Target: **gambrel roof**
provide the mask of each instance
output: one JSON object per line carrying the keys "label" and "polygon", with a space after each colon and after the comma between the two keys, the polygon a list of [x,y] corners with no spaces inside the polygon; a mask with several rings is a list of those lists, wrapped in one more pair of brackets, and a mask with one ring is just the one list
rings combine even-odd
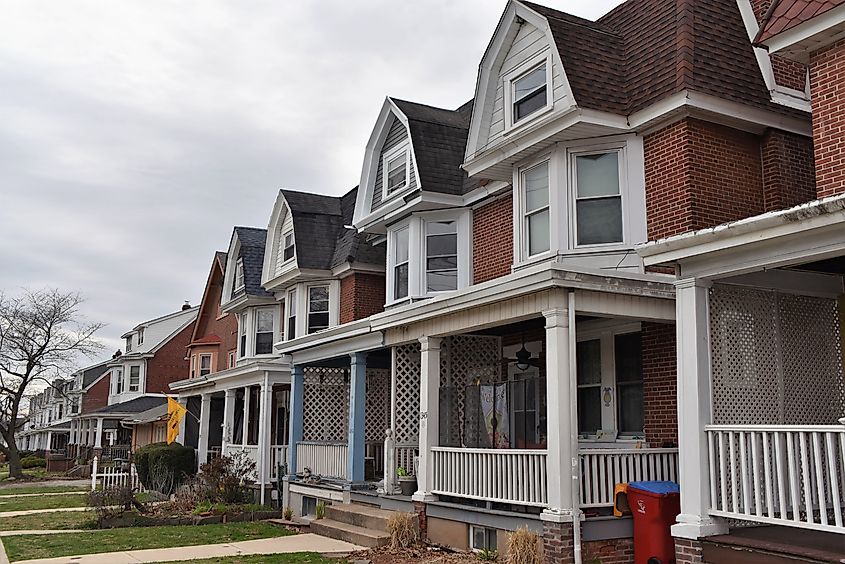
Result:
{"label": "gambrel roof", "polygon": [[[239,245],[235,260],[242,259],[244,274],[244,291],[248,296],[261,297],[273,297],[261,285],[261,279],[267,230],[253,227],[234,227],[233,239],[236,235]],[[228,301],[232,296],[224,296],[224,301]]]}

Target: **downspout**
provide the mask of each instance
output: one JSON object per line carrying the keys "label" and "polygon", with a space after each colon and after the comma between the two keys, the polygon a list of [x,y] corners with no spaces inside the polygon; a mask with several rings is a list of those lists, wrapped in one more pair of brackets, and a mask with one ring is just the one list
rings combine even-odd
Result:
{"label": "downspout", "polygon": [[568,294],[569,375],[570,395],[572,403],[570,407],[570,436],[572,457],[571,462],[571,476],[573,531],[573,552],[574,564],[582,564],[581,525],[580,494],[580,463],[578,434],[577,391],[577,360],[576,356],[577,345],[575,305],[575,289],[569,289]]}
{"label": "downspout", "polygon": [[270,410],[270,406],[264,404],[270,399],[264,391],[269,389],[269,374],[265,369],[263,384],[259,396],[259,429],[265,427],[263,438],[260,442],[259,451],[259,458],[261,465],[260,504],[265,506],[265,494],[266,486],[269,482],[269,467],[270,434],[271,430],[264,425],[267,413],[265,412]]}

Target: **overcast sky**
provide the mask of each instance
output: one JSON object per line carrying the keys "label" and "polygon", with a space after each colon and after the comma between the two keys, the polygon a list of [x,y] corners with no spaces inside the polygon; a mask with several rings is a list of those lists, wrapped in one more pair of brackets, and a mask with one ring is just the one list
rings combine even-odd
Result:
{"label": "overcast sky", "polygon": [[[0,290],[14,293],[22,287],[56,287],[84,292],[86,317],[109,324],[99,335],[108,348],[104,358],[121,345],[118,336],[143,321],[174,311],[186,300],[199,303],[214,251],[227,249],[233,225],[265,227],[279,187],[338,195],[358,184],[365,144],[386,95],[453,109],[473,96],[478,63],[505,6],[504,0],[328,1],[188,0],[4,0],[0,24]],[[620,0],[548,0],[545,4],[594,20]]]}

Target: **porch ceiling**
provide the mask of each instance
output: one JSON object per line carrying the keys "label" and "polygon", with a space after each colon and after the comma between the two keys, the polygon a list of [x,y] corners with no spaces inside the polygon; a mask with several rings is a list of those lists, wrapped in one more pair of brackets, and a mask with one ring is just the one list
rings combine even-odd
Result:
{"label": "porch ceiling", "polygon": [[828,274],[845,275],[845,256],[840,256],[834,258],[812,262],[800,265],[795,265],[789,269],[796,270],[807,271]]}

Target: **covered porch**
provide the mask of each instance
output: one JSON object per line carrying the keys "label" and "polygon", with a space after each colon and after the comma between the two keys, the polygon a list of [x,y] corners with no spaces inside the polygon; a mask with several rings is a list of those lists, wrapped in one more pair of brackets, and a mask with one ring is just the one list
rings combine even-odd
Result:
{"label": "covered porch", "polygon": [[730,532],[736,523],[804,529],[845,535],[845,380],[843,376],[843,321],[845,317],[845,198],[839,196],[653,244],[640,250],[647,263],[674,265],[678,271],[677,294],[679,389],[680,410],[689,416],[680,421],[681,479],[691,486],[681,490],[681,514],[672,532],[677,538],[695,541]]}

